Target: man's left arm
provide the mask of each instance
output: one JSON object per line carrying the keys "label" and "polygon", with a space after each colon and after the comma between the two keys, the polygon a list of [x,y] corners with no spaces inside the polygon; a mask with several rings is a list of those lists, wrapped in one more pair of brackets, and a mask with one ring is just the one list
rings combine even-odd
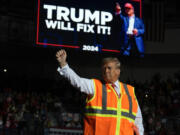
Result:
{"label": "man's left arm", "polygon": [[139,135],[144,135],[144,131],[143,122],[142,114],[139,106],[138,104],[138,109],[137,114],[135,120],[135,126],[137,126],[139,133]]}
{"label": "man's left arm", "polygon": [[135,27],[133,31],[135,31],[135,35],[138,36],[143,35],[145,31],[144,27],[144,23],[143,22],[140,18],[136,18],[135,21]]}

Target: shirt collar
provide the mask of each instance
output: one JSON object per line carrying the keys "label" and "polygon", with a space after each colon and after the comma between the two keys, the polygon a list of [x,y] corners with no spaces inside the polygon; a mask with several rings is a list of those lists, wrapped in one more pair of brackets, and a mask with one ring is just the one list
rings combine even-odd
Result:
{"label": "shirt collar", "polygon": [[128,17],[134,19],[135,17],[135,15]]}
{"label": "shirt collar", "polygon": [[117,88],[121,87],[119,85],[119,80],[117,80],[117,81],[112,84],[114,84],[116,88]]}

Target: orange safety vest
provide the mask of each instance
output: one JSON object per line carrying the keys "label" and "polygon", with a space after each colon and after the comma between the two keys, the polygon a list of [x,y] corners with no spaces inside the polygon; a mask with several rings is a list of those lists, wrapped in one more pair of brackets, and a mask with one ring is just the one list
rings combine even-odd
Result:
{"label": "orange safety vest", "polygon": [[138,105],[136,97],[134,91],[134,87],[124,84],[120,82],[120,90],[121,96],[118,97],[117,93],[116,92],[112,87],[110,84],[105,84],[98,80],[94,79],[95,92],[92,98],[91,98],[87,101],[84,120],[84,135],[134,135],[134,132],[132,127],[134,124],[138,108]]}

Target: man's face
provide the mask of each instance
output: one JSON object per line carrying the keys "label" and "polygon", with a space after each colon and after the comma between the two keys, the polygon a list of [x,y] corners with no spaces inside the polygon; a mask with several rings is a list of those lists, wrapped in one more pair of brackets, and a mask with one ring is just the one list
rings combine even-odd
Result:
{"label": "man's face", "polygon": [[106,64],[102,66],[102,71],[103,79],[108,83],[113,83],[118,80],[120,73],[120,69],[118,68],[117,67],[115,62],[108,62],[110,63],[106,63]]}
{"label": "man's face", "polygon": [[125,7],[125,11],[128,16],[130,16],[134,15],[134,8],[129,8]]}

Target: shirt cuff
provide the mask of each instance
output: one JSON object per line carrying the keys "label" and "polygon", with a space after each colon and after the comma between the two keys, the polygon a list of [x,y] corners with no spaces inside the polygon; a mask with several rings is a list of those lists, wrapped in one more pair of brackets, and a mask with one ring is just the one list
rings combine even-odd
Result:
{"label": "shirt cuff", "polygon": [[69,67],[69,65],[67,63],[65,66],[61,68],[62,67],[58,67],[57,70],[60,74],[60,75],[64,75],[64,73]]}

